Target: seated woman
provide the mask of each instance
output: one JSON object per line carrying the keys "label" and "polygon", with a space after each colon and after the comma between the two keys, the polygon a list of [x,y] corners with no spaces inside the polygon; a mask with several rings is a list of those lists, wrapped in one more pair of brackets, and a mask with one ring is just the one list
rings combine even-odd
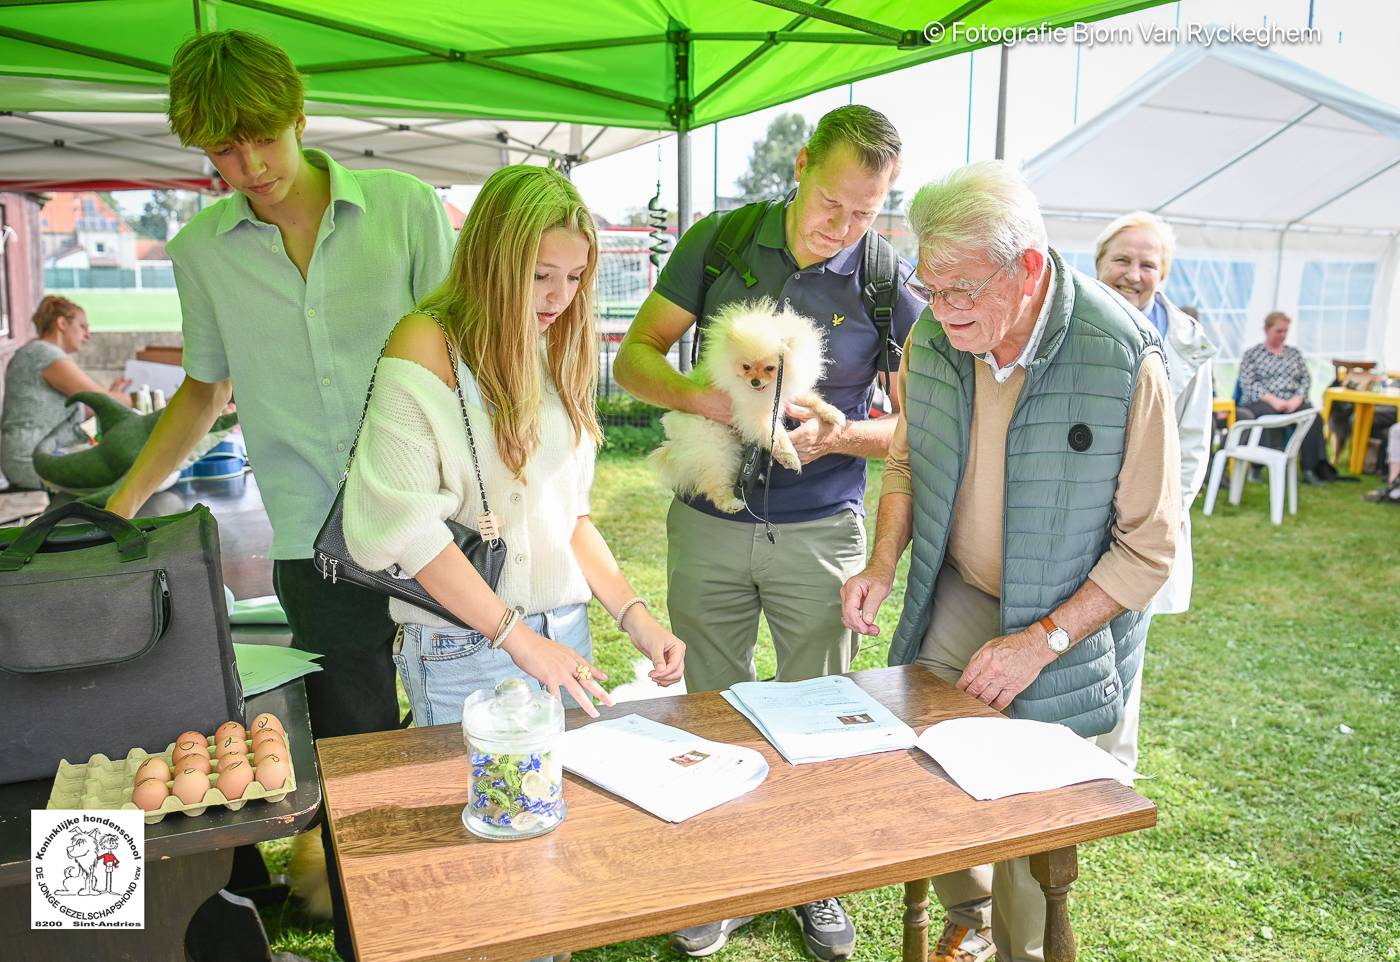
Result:
{"label": "seated woman", "polygon": [[[655,667],[649,676],[663,686],[682,678],[684,644],[657,622],[629,585],[588,513],[595,452],[602,435],[594,411],[599,345],[592,294],[598,247],[592,218],[570,181],[545,167],[520,165],[501,168],[486,181],[462,229],[447,280],[394,329],[379,365],[345,492],[344,534],[353,558],[368,569],[397,565],[474,631],[453,626],[398,600],[389,600],[390,615],[402,626],[394,655],[418,725],[460,721],[465,695],[512,676],[532,678],[558,697],[566,693],[593,715],[592,698],[611,704],[592,659],[586,602],[595,597]],[[486,499],[510,554],[494,593],[452,540],[445,518],[480,530],[482,500],[456,390],[465,398]],[[443,329],[460,361],[450,364]]]}
{"label": "seated woman", "polygon": [[91,339],[86,314],[80,306],[62,296],[48,295],[42,299],[32,319],[39,335],[16,351],[6,368],[3,413],[0,417],[0,471],[13,488],[41,489],[43,485],[33,466],[33,448],[67,421],[73,445],[88,441],[78,426],[89,413],[83,405],[66,405],[66,398],[80,391],[104,392],[129,407],[130,400],[125,390],[131,382],[120,378],[104,390],[70,358]]}
{"label": "seated woman", "polygon": [[[1240,398],[1237,413],[1238,419],[1255,418],[1265,415],[1289,413],[1311,407],[1308,397],[1311,380],[1304,358],[1298,349],[1284,345],[1292,321],[1287,314],[1276,311],[1266,316],[1264,323],[1265,341],[1247,350],[1241,358],[1238,375]],[[1316,418],[1310,426],[1299,451],[1299,464],[1305,481],[1315,485],[1334,480],[1338,473],[1327,460],[1320,418]],[[1278,431],[1265,431],[1263,442],[1273,447],[1283,447],[1283,434]]]}

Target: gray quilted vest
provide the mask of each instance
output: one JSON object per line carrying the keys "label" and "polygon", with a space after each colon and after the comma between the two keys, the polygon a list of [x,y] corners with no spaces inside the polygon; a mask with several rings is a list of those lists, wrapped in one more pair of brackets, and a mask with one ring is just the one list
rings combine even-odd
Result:
{"label": "gray quilted vest", "polygon": [[[1006,448],[1001,615],[1002,633],[1017,631],[1045,617],[1079,589],[1110,544],[1114,497],[1123,457],[1125,427],[1140,365],[1147,355],[1161,352],[1156,332],[1097,281],[1066,267],[1052,249],[1058,280],[1046,326],[1009,425]],[[934,584],[944,560],[949,529],[968,444],[977,358],[953,348],[938,322],[926,310],[912,333],[905,407],[914,491],[913,549],[903,611],[889,653],[890,664],[909,664],[916,658],[932,613]],[[1147,624],[1140,613],[1128,611],[1070,649],[1047,668],[1007,709],[1008,716],[1063,723],[1082,736],[1098,735],[1114,728],[1142,659]]]}

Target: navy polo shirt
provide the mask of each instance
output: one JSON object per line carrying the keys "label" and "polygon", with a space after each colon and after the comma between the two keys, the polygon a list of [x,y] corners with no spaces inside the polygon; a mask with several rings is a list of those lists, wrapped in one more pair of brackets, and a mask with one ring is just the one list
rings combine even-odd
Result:
{"label": "navy polo shirt", "polygon": [[[862,300],[865,237],[825,261],[800,270],[786,247],[784,221],[786,203],[772,206],[740,256],[758,281],[749,288],[732,268],[726,270],[705,293],[702,280],[706,253],[723,219],[733,212],[717,212],[696,223],[683,235],[658,278],[654,289],[672,303],[706,320],[732,302],[768,297],[814,320],[826,340],[827,370],[817,389],[850,420],[867,420],[876,374],[883,368],[878,334]],[[769,498],[769,520],[775,523],[792,523],[828,517],[848,509],[864,515],[865,458],[832,453],[803,466],[800,474],[774,463]],[[898,294],[893,306],[891,337],[902,345],[924,306],[902,286],[914,268],[901,258],[898,264]],[[711,516],[745,522],[757,520],[746,512],[728,515],[700,496],[686,502]],[[898,359],[891,356],[891,367],[898,371]],[[750,507],[761,512],[761,502]]]}

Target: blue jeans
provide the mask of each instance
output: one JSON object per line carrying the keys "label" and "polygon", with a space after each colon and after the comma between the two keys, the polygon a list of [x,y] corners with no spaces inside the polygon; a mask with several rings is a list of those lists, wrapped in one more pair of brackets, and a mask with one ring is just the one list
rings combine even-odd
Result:
{"label": "blue jeans", "polygon": [[[475,690],[492,688],[508,677],[522,678],[538,690],[539,684],[516,666],[505,651],[492,649],[488,639],[479,632],[458,627],[435,627],[405,623],[392,655],[411,705],[415,724],[420,727],[461,722],[464,699]],[[523,618],[523,623],[547,638],[576,650],[586,660],[593,661],[586,604],[572,604]],[[572,698],[565,693],[564,707],[578,707]]]}

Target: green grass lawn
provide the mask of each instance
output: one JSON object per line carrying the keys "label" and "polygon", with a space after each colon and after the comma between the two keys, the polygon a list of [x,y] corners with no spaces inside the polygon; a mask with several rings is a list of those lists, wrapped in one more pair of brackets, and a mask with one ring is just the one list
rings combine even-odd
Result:
{"label": "green grass lawn", "polygon": [[93,333],[116,332],[167,332],[181,330],[181,318],[178,296],[174,290],[148,291],[104,291],[70,290],[59,292],[82,306],[88,315],[90,328]]}
{"label": "green grass lawn", "polygon": [[[1300,491],[1300,513],[1277,528],[1268,524],[1266,486],[1252,483],[1238,508],[1222,503],[1212,518],[1194,518],[1196,563],[1192,612],[1156,619],[1151,630],[1144,689],[1141,771],[1152,776],[1137,787],[1160,807],[1157,828],[1084,846],[1070,907],[1082,962],[1199,962],[1205,960],[1332,962],[1400,959],[1400,718],[1400,511],[1359,501],[1369,481]],[[655,600],[665,597],[664,495],[640,460],[603,457],[592,496],[595,518],[639,592]],[[856,960],[899,960],[902,890],[889,887],[845,899],[859,930]],[[736,934],[719,958],[731,962],[775,962],[803,955],[795,924],[786,914],[773,912]],[[276,948],[334,960],[329,931],[286,908],[264,914]],[[593,611],[595,650],[613,685],[629,680],[634,652],[600,610]],[[576,962],[646,962],[677,957],[661,936],[578,953]],[[855,667],[879,667],[903,597],[899,587],[880,614],[881,640],[863,649]],[[759,677],[774,673],[772,648],[765,632],[760,642]],[[284,841],[266,847],[276,866],[288,848]],[[878,485],[878,465],[872,477],[871,519]]]}

